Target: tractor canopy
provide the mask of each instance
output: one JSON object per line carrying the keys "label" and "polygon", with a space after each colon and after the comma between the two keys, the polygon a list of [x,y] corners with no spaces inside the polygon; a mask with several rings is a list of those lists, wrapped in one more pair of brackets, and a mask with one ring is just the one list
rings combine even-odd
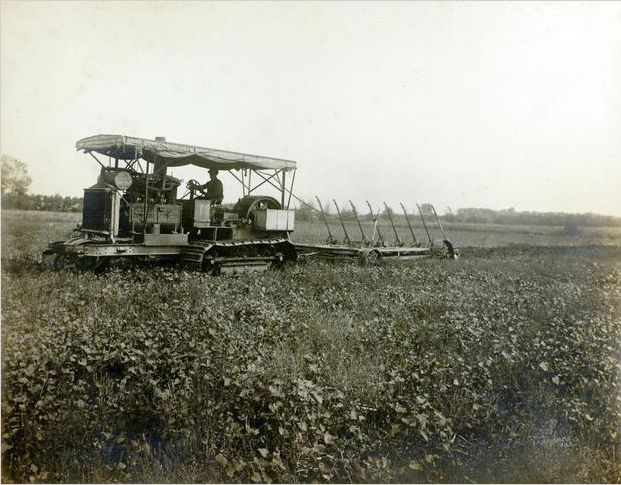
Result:
{"label": "tractor canopy", "polygon": [[141,158],[155,165],[155,173],[165,172],[167,167],[178,167],[188,165],[193,165],[207,169],[230,170],[281,170],[288,171],[296,169],[296,162],[289,160],[228,151],[203,147],[167,142],[163,139],[158,138],[154,140],[118,135],[96,135],[79,140],[76,144],[77,150],[82,150],[86,153],[95,152],[115,159],[130,160],[136,160]]}

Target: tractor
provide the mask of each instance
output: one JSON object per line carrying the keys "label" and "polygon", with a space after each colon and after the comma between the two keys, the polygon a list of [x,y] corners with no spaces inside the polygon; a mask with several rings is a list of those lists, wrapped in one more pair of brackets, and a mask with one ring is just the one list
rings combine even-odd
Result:
{"label": "tractor", "polygon": [[[43,256],[56,269],[75,267],[86,269],[101,268],[116,260],[128,260],[138,262],[173,260],[185,266],[217,274],[231,271],[264,269],[268,267],[280,267],[298,257],[289,236],[294,229],[295,213],[289,206],[296,166],[294,161],[167,142],[162,136],[153,140],[119,135],[96,135],[77,141],[76,148],[93,158],[101,166],[97,182],[84,190],[82,222],[75,236],[67,240],[50,243]],[[168,169],[189,165],[229,172],[242,186],[242,196],[232,208],[204,197],[196,180],[190,180],[186,185],[186,193],[179,197],[182,180],[167,173]],[[281,198],[260,195],[255,191],[266,184],[276,187]]]}

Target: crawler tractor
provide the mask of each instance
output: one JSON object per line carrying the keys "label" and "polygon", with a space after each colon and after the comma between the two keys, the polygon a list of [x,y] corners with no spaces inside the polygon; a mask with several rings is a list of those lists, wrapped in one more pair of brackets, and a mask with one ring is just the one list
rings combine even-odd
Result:
{"label": "crawler tractor", "polygon": [[[154,140],[114,135],[96,135],[77,141],[77,149],[91,156],[102,167],[96,184],[84,190],[84,204],[82,222],[76,237],[51,243],[43,255],[56,270],[69,266],[83,268],[99,268],[114,260],[152,261],[157,260],[174,260],[185,266],[217,274],[228,271],[255,270],[281,266],[296,259],[296,250],[289,236],[294,228],[294,211],[288,208],[294,178],[296,162],[292,161],[167,142],[161,137]],[[178,198],[182,181],[167,173],[167,169],[188,165],[229,172],[242,186],[243,195],[231,209],[200,196],[199,183],[194,180],[188,181],[186,195]],[[276,187],[281,199],[257,194],[256,190],[266,184]]]}

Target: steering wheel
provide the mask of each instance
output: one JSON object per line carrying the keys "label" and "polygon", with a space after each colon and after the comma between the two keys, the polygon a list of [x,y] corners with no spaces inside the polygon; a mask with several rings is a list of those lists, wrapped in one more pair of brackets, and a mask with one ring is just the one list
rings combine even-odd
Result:
{"label": "steering wheel", "polygon": [[199,189],[201,185],[198,181],[194,179],[190,179],[186,184],[187,189],[190,190],[197,190]]}

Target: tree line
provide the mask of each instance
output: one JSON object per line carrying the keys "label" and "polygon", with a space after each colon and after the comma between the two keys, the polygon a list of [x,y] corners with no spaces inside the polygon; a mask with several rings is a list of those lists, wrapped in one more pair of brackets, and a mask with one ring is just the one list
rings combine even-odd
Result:
{"label": "tree line", "polygon": [[30,210],[43,211],[66,212],[82,212],[83,202],[83,197],[76,197],[62,196],[58,194],[52,195],[30,194],[2,194],[2,209],[9,209]]}
{"label": "tree line", "polygon": [[[621,226],[621,217],[587,213],[539,212],[517,211],[513,208],[497,210],[482,208],[461,208],[453,210],[447,207],[444,214],[438,216],[442,222],[513,225],[531,225],[572,227],[583,226]],[[384,207],[380,209],[374,209],[373,214],[368,210],[357,209],[358,218],[362,221],[367,221],[377,219],[381,221],[389,221],[391,217],[395,224],[406,224],[406,220],[401,208]],[[303,221],[321,221],[321,214],[315,201],[309,200],[298,204],[296,210],[296,219]],[[340,217],[346,221],[355,221],[355,213],[348,203],[339,203]],[[322,207],[327,218],[331,220],[338,218],[338,214],[332,201],[322,202]],[[420,208],[423,216],[426,221],[434,220],[435,216],[430,204],[421,204]],[[416,207],[412,208],[408,207],[408,217],[412,223],[418,224],[420,220],[420,215]]]}
{"label": "tree line", "polygon": [[3,154],[1,158],[1,176],[0,180],[1,184],[1,201],[3,209],[37,210],[42,211],[71,212],[82,212],[83,197],[76,197],[62,196],[58,194],[50,195],[32,194],[28,193],[32,180],[29,174],[27,165],[23,162],[7,155]]}
{"label": "tree line", "polygon": [[[567,227],[580,226],[621,226],[621,218],[590,213],[573,213],[516,211],[512,208],[499,210],[480,208],[459,208],[454,211],[447,207],[444,215],[439,216],[442,221],[460,223],[483,223],[490,224],[563,226]],[[2,155],[1,164],[1,195],[2,209],[13,209],[67,212],[82,212],[83,198],[55,195],[28,194],[31,181],[27,165],[23,162],[6,155]],[[358,218],[367,221],[375,218],[388,221],[392,216],[394,223],[405,224],[405,217],[401,211],[388,207],[374,208],[373,215],[366,206],[357,208]],[[296,218],[301,221],[322,220],[316,200],[309,200],[296,204]],[[351,221],[355,220],[355,215],[349,201],[339,203],[340,216],[345,220]],[[337,214],[333,201],[322,202],[323,209],[329,218],[333,219]],[[434,215],[429,204],[421,204],[424,219],[432,219]],[[419,220],[419,214],[409,213],[412,222]]]}
{"label": "tree line", "polygon": [[500,210],[496,210],[481,208],[459,208],[455,212],[448,210],[444,218],[448,222],[475,223],[481,223],[515,225],[529,225],[562,226],[568,227],[577,226],[621,226],[621,218],[617,217],[590,213],[535,212],[525,211],[516,211],[512,208]]}

